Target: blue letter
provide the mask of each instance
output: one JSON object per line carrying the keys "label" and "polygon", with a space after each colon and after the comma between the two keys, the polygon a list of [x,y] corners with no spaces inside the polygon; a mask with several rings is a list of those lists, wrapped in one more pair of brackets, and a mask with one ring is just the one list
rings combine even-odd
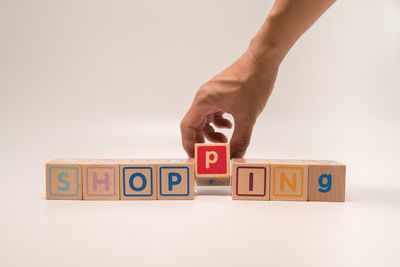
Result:
{"label": "blue letter", "polygon": [[[319,186],[322,188],[319,188],[319,191],[323,193],[326,193],[330,191],[331,190],[331,186],[332,180],[331,174],[322,174],[319,178]],[[326,178],[326,183],[324,183],[324,178]]]}
{"label": "blue letter", "polygon": [[[146,186],[147,182],[146,178],[143,174],[139,173],[135,173],[131,175],[129,179],[129,184],[132,189],[132,190],[137,191],[143,191]],[[135,177],[140,177],[142,180],[142,186],[138,188],[136,187],[135,186],[133,182]]]}
{"label": "blue letter", "polygon": [[58,186],[57,189],[60,191],[67,191],[70,187],[70,183],[66,180],[63,179],[63,177],[67,177],[70,175],[66,173],[61,173],[59,174],[58,174],[57,178],[58,182],[59,182],[65,185],[66,186],[62,187]]}
{"label": "blue letter", "polygon": [[[173,185],[175,185],[180,184],[182,179],[180,174],[178,173],[172,173],[172,172],[168,174],[168,187],[169,191],[172,191],[173,187],[172,189]],[[176,181],[173,181],[173,177],[175,176],[177,178]]]}

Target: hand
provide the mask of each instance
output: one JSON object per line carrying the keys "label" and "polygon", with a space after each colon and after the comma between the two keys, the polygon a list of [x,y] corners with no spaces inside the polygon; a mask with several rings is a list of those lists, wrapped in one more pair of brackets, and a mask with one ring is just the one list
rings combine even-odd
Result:
{"label": "hand", "polygon": [[200,87],[191,106],[181,122],[182,144],[189,157],[194,157],[194,143],[204,143],[206,137],[210,142],[227,143],[228,139],[224,134],[215,131],[211,123],[218,128],[231,128],[232,124],[229,120],[223,117],[224,112],[232,115],[234,120],[234,131],[230,141],[231,151],[231,157],[238,158],[243,157],[249,144],[253,128],[257,118],[263,110],[272,91],[278,71],[279,65],[278,61],[268,60],[258,61],[250,47],[239,59],[226,69],[206,83]]}

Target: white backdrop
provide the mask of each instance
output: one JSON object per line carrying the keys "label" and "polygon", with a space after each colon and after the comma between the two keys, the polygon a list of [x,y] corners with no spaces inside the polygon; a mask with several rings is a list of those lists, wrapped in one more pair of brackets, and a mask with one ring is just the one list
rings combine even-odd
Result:
{"label": "white backdrop", "polygon": [[119,264],[160,265],[214,265],[247,266],[256,264],[325,266],[352,265],[375,266],[384,262],[386,266],[399,266],[400,210],[399,140],[400,90],[400,2],[395,0],[381,1],[339,1],[295,45],[281,66],[275,89],[265,110],[258,120],[246,157],[318,159],[337,159],[347,164],[347,203],[256,202],[231,201],[228,188],[199,188],[196,201],[107,202],[45,201],[44,163],[54,157],[185,157],[180,141],[179,123],[199,86],[232,62],[247,48],[250,39],[261,25],[274,1],[183,0],[163,1],[58,1],[0,1],[0,157],[1,177],[0,266],[68,266],[80,264],[103,266]]}

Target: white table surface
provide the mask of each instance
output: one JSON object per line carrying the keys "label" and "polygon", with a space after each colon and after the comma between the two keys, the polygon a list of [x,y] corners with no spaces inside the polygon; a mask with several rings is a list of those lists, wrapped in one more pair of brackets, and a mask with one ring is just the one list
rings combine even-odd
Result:
{"label": "white table surface", "polygon": [[254,266],[259,264],[277,266],[380,266],[400,266],[399,248],[400,228],[400,190],[392,188],[371,186],[348,186],[346,203],[251,201],[232,201],[229,187],[197,187],[196,199],[191,201],[75,201],[45,200],[44,166],[17,165],[15,170],[2,173],[1,188],[0,255],[0,266],[115,266],[119,265],[144,266]]}

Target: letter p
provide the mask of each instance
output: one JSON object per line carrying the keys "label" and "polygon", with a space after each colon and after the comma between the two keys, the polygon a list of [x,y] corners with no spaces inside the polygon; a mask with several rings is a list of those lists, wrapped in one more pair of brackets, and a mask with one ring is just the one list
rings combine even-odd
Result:
{"label": "letter p", "polygon": [[[205,161],[206,165],[206,169],[209,169],[210,168],[210,164],[213,164],[217,162],[218,160],[218,155],[216,151],[206,151],[205,156],[206,156]],[[212,160],[211,158],[212,155]]]}
{"label": "letter p", "polygon": [[[180,174],[179,173],[171,172],[172,173],[168,173],[168,190],[171,191],[173,190],[173,186],[176,185],[180,184],[182,180],[182,178]],[[176,180],[174,180],[174,177],[176,177]]]}

